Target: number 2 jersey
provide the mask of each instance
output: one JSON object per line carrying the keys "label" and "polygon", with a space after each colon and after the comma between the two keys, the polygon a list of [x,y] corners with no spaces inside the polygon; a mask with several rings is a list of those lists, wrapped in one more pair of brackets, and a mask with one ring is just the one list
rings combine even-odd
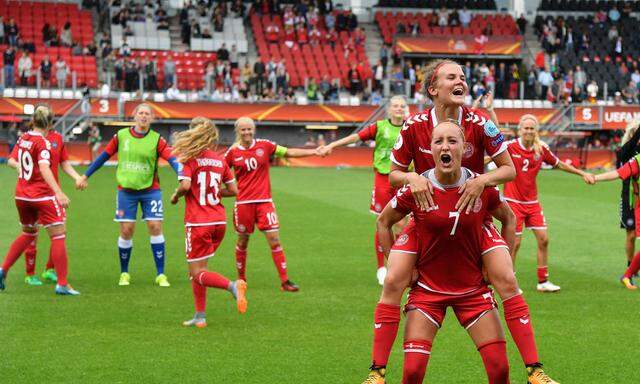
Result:
{"label": "number 2 jersey", "polygon": [[487,215],[502,204],[498,189],[494,187],[485,188],[478,203],[469,214],[458,212],[455,206],[459,198],[458,188],[476,174],[463,167],[460,180],[455,185],[442,185],[436,180],[434,169],[421,174],[430,180],[434,188],[434,198],[435,207],[426,211],[419,209],[409,188],[404,186],[390,202],[392,208],[403,214],[413,213],[415,222],[415,232],[418,238],[419,252],[417,266],[419,274],[418,285],[427,290],[443,294],[460,295],[472,292],[486,285],[482,273],[482,246],[485,230],[483,223]]}
{"label": "number 2 jersey", "polygon": [[182,170],[179,179],[189,179],[191,182],[191,189],[185,196],[186,205],[185,208],[185,226],[226,225],[226,216],[225,209],[221,202],[220,190],[223,183],[230,183],[234,181],[233,175],[229,167],[222,156],[217,154],[211,150],[205,150],[195,157],[183,164]]}
{"label": "number 2 jersey", "polygon": [[516,170],[516,175],[515,179],[505,184],[504,191],[505,200],[512,202],[523,204],[534,204],[538,202],[538,198],[536,178],[541,168],[543,163],[553,166],[557,166],[559,159],[544,145],[541,146],[541,153],[537,154],[533,149],[526,149],[519,138],[506,143]]}
{"label": "number 2 jersey", "polygon": [[255,139],[251,145],[247,148],[237,144],[228,149],[225,155],[225,159],[229,167],[233,168],[238,184],[239,193],[236,199],[236,204],[241,204],[267,202],[271,202],[272,198],[269,174],[270,160],[272,156],[281,150],[287,150],[268,140]]}
{"label": "number 2 jersey", "polygon": [[[20,170],[15,192],[15,199],[20,200],[35,201],[48,199],[54,196],[54,192],[45,181],[40,172],[39,164],[44,163],[49,164],[52,170],[55,169],[54,175],[57,181],[57,163],[53,164],[53,152],[52,145],[41,133],[34,131],[30,131],[25,133],[21,136],[13,150],[11,157],[20,164]],[[56,153],[56,160],[60,160],[60,154]]]}

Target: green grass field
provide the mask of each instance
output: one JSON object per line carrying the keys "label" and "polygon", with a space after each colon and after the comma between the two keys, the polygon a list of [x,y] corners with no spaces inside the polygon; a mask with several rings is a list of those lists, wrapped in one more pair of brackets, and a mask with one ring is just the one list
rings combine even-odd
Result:
{"label": "green grass field", "polygon": [[[302,290],[296,294],[280,293],[278,280],[265,239],[259,232],[251,240],[248,259],[249,309],[245,316],[238,315],[228,293],[210,290],[207,313],[209,326],[205,329],[185,329],[179,324],[193,314],[193,303],[184,257],[183,206],[170,206],[167,201],[176,179],[168,168],[160,170],[165,197],[165,233],[168,249],[167,273],[173,286],[164,290],[153,285],[154,269],[145,227],[138,226],[131,265],[132,286],[118,287],[117,226],[112,220],[115,208],[115,170],[106,168],[95,175],[87,192],[74,192],[67,177],[63,184],[72,201],[68,216],[68,240],[71,283],[83,293],[78,297],[55,297],[52,286],[30,287],[23,283],[24,263],[22,257],[10,272],[7,289],[0,294],[0,383],[48,382],[61,383],[361,383],[370,362],[373,309],[379,295],[372,246],[373,217],[368,211],[372,175],[369,169],[272,169],[272,185],[281,223],[281,236],[292,280],[300,284]],[[539,178],[541,196],[550,230],[551,280],[563,287],[559,294],[540,294],[535,291],[535,245],[531,233],[526,233],[517,268],[519,280],[530,305],[542,359],[549,373],[563,383],[616,383],[629,381],[637,374],[638,356],[636,341],[640,339],[637,323],[640,294],[624,290],[617,280],[624,268],[623,233],[617,226],[618,183],[586,187],[579,178],[556,172],[543,172]],[[450,313],[434,345],[426,381],[434,383],[486,383],[481,360],[468,336]],[[4,166],[0,168],[0,254],[3,258],[11,241],[20,231],[13,199],[14,171]],[[229,224],[227,236],[209,267],[235,278],[234,254],[235,234]],[[524,367],[510,338],[508,346],[513,383],[525,383]],[[400,337],[391,356],[388,383],[400,382],[402,360]],[[39,241],[38,273],[43,269],[49,241],[43,234]]]}

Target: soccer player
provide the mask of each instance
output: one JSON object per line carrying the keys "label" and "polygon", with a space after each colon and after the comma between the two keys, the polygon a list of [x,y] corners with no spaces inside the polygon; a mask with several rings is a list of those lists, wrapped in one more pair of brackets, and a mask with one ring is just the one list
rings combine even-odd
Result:
{"label": "soccer player", "polygon": [[[388,176],[391,165],[390,157],[391,151],[402,127],[407,110],[407,103],[403,96],[397,95],[390,98],[387,113],[387,119],[377,121],[359,132],[333,142],[320,150],[321,154],[329,154],[334,148],[362,141],[374,140],[375,144],[373,164],[374,172],[374,181],[370,209],[373,214],[378,215],[393,196],[396,190],[389,184]],[[377,279],[381,286],[386,275],[385,258],[380,247],[376,230],[374,237],[374,245],[377,261]]]}
{"label": "soccer player", "polygon": [[[461,165],[480,175],[466,181],[460,188],[460,198],[455,208],[461,213],[469,214],[486,186],[493,186],[512,180],[515,176],[515,170],[502,135],[496,125],[481,112],[469,109],[464,103],[468,88],[464,74],[459,64],[450,60],[436,60],[425,67],[423,88],[434,105],[427,110],[413,115],[406,119],[391,155],[392,165],[389,178],[392,186],[398,187],[408,185],[418,205],[425,210],[434,206],[432,195],[433,189],[431,182],[419,175],[435,166],[430,146],[433,128],[440,122],[450,119],[458,123],[464,129],[465,141]],[[513,269],[511,257],[506,249],[496,246],[502,236],[488,219],[482,249],[483,253],[482,260],[490,282],[501,297],[506,323],[528,371],[528,378],[531,384],[554,383],[542,370],[538,355],[528,306],[521,293]],[[396,336],[400,319],[400,305],[403,293],[414,269],[418,247],[411,220],[398,238],[389,254],[387,266],[388,270],[380,300],[374,312],[374,325],[373,362],[365,383],[383,383],[389,354]],[[497,167],[494,171],[484,174],[484,152],[491,156]],[[409,166],[413,161],[415,172],[409,172]],[[510,250],[514,244],[508,243]],[[506,234],[503,226],[502,235]]]}
{"label": "soccer player", "polygon": [[227,163],[234,171],[237,179],[239,192],[234,206],[234,225],[238,236],[236,246],[236,264],[240,280],[246,281],[246,263],[248,242],[256,224],[259,230],[263,231],[270,246],[273,260],[278,271],[281,282],[281,290],[291,292],[299,291],[299,287],[288,278],[285,255],[279,240],[279,223],[271,193],[269,174],[269,164],[272,156],[289,158],[319,155],[318,149],[299,149],[280,146],[268,140],[255,139],[256,127],[254,121],[248,117],[240,117],[235,123],[236,143],[228,149],[224,156]]}
{"label": "soccer player", "polygon": [[[50,153],[50,168],[56,182],[59,184],[58,173],[58,166],[60,165],[64,172],[74,179],[75,183],[79,183],[81,177],[75,170],[70,162],[66,147],[62,136],[53,129],[48,129],[45,138],[51,144]],[[33,286],[39,286],[43,284],[35,273],[37,249],[36,250],[37,238],[29,245],[25,252],[26,275],[25,280],[26,283]],[[57,278],[50,254],[45,269],[42,274],[42,278],[55,283]],[[18,158],[18,148],[15,147],[7,164],[15,168],[19,167]],[[87,186],[80,183],[83,188]]]}
{"label": "soccer player", "polygon": [[149,129],[155,118],[150,105],[142,102],[133,111],[134,127],[119,130],[109,142],[103,152],[90,165],[81,181],[85,181],[102,166],[112,156],[117,153],[118,163],[116,174],[118,186],[116,215],[114,220],[120,224],[120,235],[118,239],[118,247],[121,273],[118,284],[122,286],[129,286],[131,277],[128,270],[133,244],[132,239],[137,218],[138,204],[142,210],[142,219],[146,222],[150,238],[151,249],[157,272],[155,283],[162,287],[169,287],[170,283],[164,272],[165,258],[165,239],[162,231],[163,205],[157,170],[159,157],[167,160],[177,174],[179,170],[179,164],[174,157],[168,144],[158,133]]}
{"label": "soccer player", "polygon": [[544,163],[568,173],[580,175],[586,183],[594,183],[594,176],[559,160],[539,138],[539,123],[536,117],[530,114],[525,114],[520,118],[518,129],[519,138],[509,142],[507,147],[516,168],[516,178],[506,183],[504,189],[505,199],[513,211],[517,219],[515,248],[511,254],[515,266],[516,257],[521,243],[523,228],[532,229],[537,242],[537,277],[538,281],[537,290],[541,292],[558,292],[561,288],[549,281],[548,262],[548,245],[549,241],[546,222],[541,205],[538,200],[536,177]]}
{"label": "soccer player", "polygon": [[[424,211],[417,205],[409,187],[403,187],[385,208],[378,219],[378,231],[384,250],[388,253],[393,241],[392,225],[408,214],[413,213],[415,231],[420,243],[417,267],[419,277],[410,292],[405,310],[407,319],[405,325],[403,384],[421,384],[425,375],[433,341],[445,318],[447,308],[451,306],[459,322],[468,332],[482,357],[490,384],[509,384],[509,366],[506,351],[506,344],[492,292],[484,281],[481,254],[486,252],[482,248],[484,234],[490,230],[485,226],[487,213],[491,213],[502,222],[512,238],[515,231],[515,221],[509,207],[501,199],[497,187],[485,187],[471,212],[459,212],[456,206],[459,198],[458,188],[477,175],[468,169],[461,167],[462,155],[465,147],[464,133],[457,123],[445,121],[440,123],[433,129],[431,147],[436,167],[420,175],[429,179],[434,191],[432,198],[435,205]],[[494,246],[507,249],[506,241],[499,239]]]}
{"label": "soccer player", "polygon": [[195,304],[195,314],[192,319],[184,322],[183,326],[195,326],[201,328],[206,326],[205,312],[207,287],[228,290],[236,299],[238,312],[243,313],[247,310],[246,289],[246,282],[242,280],[230,281],[222,275],[207,269],[208,258],[213,257],[224,236],[226,228],[226,213],[221,201],[222,197],[236,196],[238,190],[232,172],[222,157],[214,152],[219,138],[219,131],[211,121],[202,117],[196,117],[191,121],[189,129],[177,134],[173,152],[183,167],[179,178],[181,183],[171,198],[171,203],[176,204],[181,196],[185,196],[185,213],[186,253]]}
{"label": "soccer player", "polygon": [[[637,155],[621,167],[615,170],[595,175],[595,182],[608,181],[620,179],[624,181],[633,178],[637,179],[640,175],[640,155]],[[640,252],[637,252],[634,256],[630,264],[621,278],[621,282],[627,289],[634,290],[638,288],[634,283],[632,279],[640,270]],[[637,204],[634,211],[636,224],[640,221],[640,209]],[[636,225],[635,230],[636,238],[640,237],[640,226]]]}
{"label": "soccer player", "polygon": [[80,293],[72,288],[67,279],[67,253],[65,241],[66,235],[65,221],[66,217],[65,209],[69,204],[69,199],[62,191],[51,169],[51,143],[45,138],[53,122],[53,113],[47,106],[39,106],[35,109],[31,122],[32,130],[22,135],[17,144],[17,151],[13,158],[17,161],[18,179],[15,192],[15,200],[23,232],[11,245],[0,270],[0,291],[5,289],[5,279],[10,268],[24,251],[34,242],[37,236],[37,223],[45,227],[51,240],[50,254],[57,275],[56,294],[65,295],[79,295]]}

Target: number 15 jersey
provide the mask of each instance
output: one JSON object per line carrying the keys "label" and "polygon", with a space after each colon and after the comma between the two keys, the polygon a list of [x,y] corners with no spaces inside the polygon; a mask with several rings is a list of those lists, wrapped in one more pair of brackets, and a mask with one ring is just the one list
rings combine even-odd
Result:
{"label": "number 15 jersey", "polygon": [[195,157],[185,163],[179,176],[179,179],[187,179],[191,180],[191,188],[185,197],[186,204],[185,209],[185,226],[226,225],[226,215],[224,207],[221,202],[220,190],[223,182],[226,184],[234,181],[233,175],[230,169],[222,157],[210,150],[205,150]]}
{"label": "number 15 jersey", "polygon": [[257,139],[247,148],[237,144],[231,147],[225,154],[225,159],[228,165],[233,168],[237,179],[239,192],[236,200],[236,204],[241,204],[265,202],[271,202],[272,198],[269,175],[270,159],[276,152],[278,147],[275,143],[268,140]]}

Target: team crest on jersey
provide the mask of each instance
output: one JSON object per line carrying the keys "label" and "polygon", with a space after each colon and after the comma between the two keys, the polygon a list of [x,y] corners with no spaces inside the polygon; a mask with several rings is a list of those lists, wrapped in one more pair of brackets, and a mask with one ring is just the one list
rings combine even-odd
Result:
{"label": "team crest on jersey", "polygon": [[50,158],[50,152],[47,150],[43,150],[42,152],[41,150],[40,156],[42,159],[49,160]]}
{"label": "team crest on jersey", "polygon": [[381,212],[382,208],[380,204],[378,203],[377,202],[374,206],[374,210],[377,212]]}
{"label": "team crest on jersey", "polygon": [[398,136],[393,148],[395,149],[393,150],[398,150],[402,147],[403,143],[402,135],[400,135]]}
{"label": "team crest on jersey", "polygon": [[260,157],[264,155],[264,153],[263,149],[259,148],[256,151],[256,155]]}
{"label": "team crest on jersey", "polygon": [[52,144],[52,148],[55,149],[57,149],[58,145],[56,142],[53,142]]}
{"label": "team crest on jersey", "polygon": [[401,234],[397,239],[395,243],[395,245],[400,246],[404,245],[408,242],[409,238],[407,234]]}
{"label": "team crest on jersey", "polygon": [[475,150],[474,149],[474,145],[469,142],[465,142],[464,145],[463,158],[467,159],[473,156]]}
{"label": "team crest on jersey", "polygon": [[540,159],[540,155],[537,153],[535,153],[534,156],[534,160],[537,161]]}
{"label": "team crest on jersey", "polygon": [[473,212],[476,213],[480,212],[480,211],[482,208],[482,201],[479,197],[473,207]]}
{"label": "team crest on jersey", "polygon": [[244,232],[246,231],[246,227],[244,225],[240,224],[238,226],[238,232]]}

